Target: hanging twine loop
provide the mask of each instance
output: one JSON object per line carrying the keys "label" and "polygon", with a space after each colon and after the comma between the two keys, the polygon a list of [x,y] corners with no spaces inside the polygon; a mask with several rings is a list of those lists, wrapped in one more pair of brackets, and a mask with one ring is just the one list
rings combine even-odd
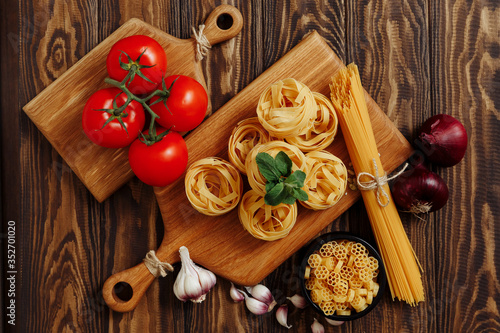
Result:
{"label": "hanging twine loop", "polygon": [[[391,177],[387,178],[387,173],[379,177],[378,166],[373,158],[373,163],[375,171],[375,176],[367,172],[362,172],[358,174],[357,179],[357,185],[360,190],[377,190],[376,193],[377,201],[381,207],[386,207],[389,203],[389,196],[385,191],[383,187],[385,185],[391,180],[396,178],[404,172],[408,166],[408,163],[406,163],[402,170],[397,173]],[[372,180],[366,181],[362,181],[359,179],[363,176],[369,177]],[[382,203],[381,196],[385,197],[385,203]]]}
{"label": "hanging twine loop", "polygon": [[196,40],[197,44],[197,52],[196,57],[197,61],[200,61],[207,55],[208,51],[211,47],[211,46],[206,36],[203,32],[205,25],[200,25],[198,28],[198,33],[195,28],[196,27],[192,27],[193,35]]}
{"label": "hanging twine loop", "polygon": [[143,260],[146,266],[152,275],[156,277],[156,278],[160,276],[165,277],[168,273],[164,270],[166,269],[171,272],[175,271],[174,270],[171,264],[170,264],[166,262],[161,262],[157,257],[154,250],[152,250],[148,252],[146,256]]}

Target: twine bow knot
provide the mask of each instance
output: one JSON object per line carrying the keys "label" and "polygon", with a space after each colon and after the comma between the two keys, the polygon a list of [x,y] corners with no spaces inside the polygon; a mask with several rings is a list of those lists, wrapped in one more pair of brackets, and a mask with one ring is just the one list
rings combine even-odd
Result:
{"label": "twine bow knot", "polygon": [[196,46],[197,52],[196,57],[197,61],[200,61],[207,55],[208,51],[211,47],[211,45],[206,36],[203,32],[205,25],[201,24],[199,27],[198,33],[195,28],[196,27],[192,27],[193,35],[197,43],[197,48]]}
{"label": "twine bow knot", "polygon": [[146,256],[143,260],[146,266],[152,275],[156,277],[156,278],[160,276],[165,277],[168,273],[164,270],[166,269],[171,272],[175,271],[174,270],[171,264],[170,264],[166,262],[161,262],[157,257],[154,250],[152,250],[148,252]]}
{"label": "twine bow knot", "polygon": [[[387,184],[391,180],[396,178],[404,172],[408,165],[408,163],[406,163],[402,170],[397,173],[391,177],[387,177],[387,173],[379,177],[378,167],[375,159],[372,159],[375,171],[375,174],[373,175],[368,172],[362,172],[358,174],[357,179],[357,183],[358,187],[362,190],[377,190],[376,193],[377,201],[381,207],[385,207],[389,204],[390,200],[388,195],[384,189],[383,186]],[[366,181],[362,181],[359,179],[363,176],[369,177],[372,180]],[[381,196],[385,197],[385,203],[382,203]]]}

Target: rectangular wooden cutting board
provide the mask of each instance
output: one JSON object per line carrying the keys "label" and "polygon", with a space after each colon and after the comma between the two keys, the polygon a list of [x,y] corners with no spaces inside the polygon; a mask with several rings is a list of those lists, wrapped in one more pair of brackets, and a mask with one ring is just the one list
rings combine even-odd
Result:
{"label": "rectangular wooden cutting board", "polygon": [[[159,259],[172,263],[179,261],[178,250],[180,246],[187,246],[195,262],[240,285],[252,285],[258,283],[345,211],[361,197],[359,191],[347,190],[347,194],[332,208],[322,211],[314,211],[306,209],[300,205],[296,224],[288,236],[280,240],[269,242],[256,239],[241,227],[236,209],[223,216],[213,217],[202,215],[192,208],[185,195],[184,176],[173,184],[163,188],[154,188],[165,227],[164,239],[157,253]],[[256,105],[261,92],[269,85],[281,79],[291,77],[304,83],[313,91],[317,91],[329,97],[329,84],[332,75],[344,65],[322,37],[316,32],[312,32],[282,58],[239,93],[186,138],[189,154],[188,166],[199,159],[212,156],[218,156],[228,161],[227,150],[228,139],[233,129],[240,120],[256,116]],[[412,147],[376,103],[366,94],[371,119],[384,169],[389,173],[408,158],[412,151]],[[349,165],[349,156],[339,128],[336,139],[327,150],[336,155]]]}
{"label": "rectangular wooden cutting board", "polygon": [[[158,41],[165,51],[168,63],[166,76],[173,75],[185,75],[194,78],[206,88],[206,84],[200,62],[196,58],[197,43],[194,38],[179,39],[138,19],[131,19],[124,24],[94,48],[22,108],[98,201],[102,202],[134,176],[128,162],[128,148],[110,149],[98,146],[88,139],[82,129],[82,111],[87,100],[95,91],[109,86],[103,81],[107,77],[106,60],[108,52],[117,41],[128,36],[137,35],[146,35]],[[242,17],[237,9],[228,5],[222,5],[215,8],[205,22],[205,35],[212,45],[233,38],[242,28]],[[233,19],[233,25],[227,29],[221,29],[216,25],[217,17],[228,13]],[[206,113],[211,114],[210,101]]]}

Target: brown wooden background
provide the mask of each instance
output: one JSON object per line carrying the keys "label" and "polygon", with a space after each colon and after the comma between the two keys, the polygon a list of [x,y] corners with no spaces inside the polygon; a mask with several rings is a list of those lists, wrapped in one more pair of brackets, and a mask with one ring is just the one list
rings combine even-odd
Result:
{"label": "brown wooden background", "polygon": [[[326,326],[327,331],[360,332],[471,332],[500,330],[500,175],[500,152],[498,136],[500,132],[500,7],[499,1],[410,0],[286,1],[243,0],[227,2],[241,9],[245,22],[241,35],[213,48],[202,64],[215,111],[300,41],[303,35],[315,28],[324,37],[342,60],[359,64],[364,86],[407,138],[412,142],[416,129],[432,114],[446,113],[461,119],[469,132],[469,147],[464,160],[453,168],[436,170],[450,186],[450,201],[442,210],[429,216],[426,223],[405,215],[402,220],[425,271],[423,275],[427,300],[416,308],[392,301],[387,293],[379,306],[366,317],[338,328]],[[101,289],[106,277],[139,263],[149,249],[155,249],[161,241],[163,228],[152,189],[134,179],[101,205],[95,200],[20,108],[130,17],[137,17],[177,37],[189,38],[192,26],[197,26],[220,1],[180,0],[140,1],[8,0],[2,2],[1,39],[1,150],[2,224],[15,219],[17,238],[16,331],[23,332],[119,332],[285,332],[273,315],[255,316],[229,298],[229,282],[220,279],[203,304],[182,303],[173,296],[172,287],[176,273],[155,281],[135,311],[124,314],[110,312],[102,300]],[[264,280],[280,303],[299,290],[297,272],[300,251]],[[363,204],[359,202],[326,230],[349,230],[373,241]],[[312,309],[297,310],[290,307],[289,322],[294,332],[307,332],[316,315]],[[8,330],[5,314],[3,305],[1,323]]]}

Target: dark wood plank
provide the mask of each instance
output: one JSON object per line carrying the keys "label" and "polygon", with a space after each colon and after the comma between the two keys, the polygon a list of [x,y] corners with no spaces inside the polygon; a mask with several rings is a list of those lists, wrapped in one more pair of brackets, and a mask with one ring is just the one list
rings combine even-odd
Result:
{"label": "dark wood plank", "polygon": [[432,88],[432,114],[446,113],[460,119],[466,127],[469,137],[469,146],[464,160],[452,168],[437,169],[450,187],[450,202],[435,215],[436,235],[436,280],[435,310],[440,330],[453,332],[500,331],[500,292],[498,274],[500,270],[499,253],[500,226],[497,221],[500,215],[498,183],[500,179],[496,170],[500,160],[500,150],[497,137],[500,130],[499,114],[500,106],[500,46],[499,42],[500,28],[498,21],[499,3],[494,1],[470,1],[464,2],[442,1],[438,3],[431,2],[431,75],[435,83]]}
{"label": "dark wood plank", "polygon": [[[354,62],[359,65],[362,82],[365,88],[411,143],[416,126],[430,115],[430,85],[428,39],[428,14],[426,1],[417,0],[400,2],[374,1],[358,1],[348,2],[347,21],[347,62]],[[370,327],[377,331],[435,331],[435,317],[433,313],[435,288],[433,284],[434,262],[434,225],[431,219],[424,223],[402,212],[402,221],[424,270],[422,275],[426,297],[426,301],[414,309],[404,303],[391,300],[389,289],[386,290],[385,298],[371,314],[352,325],[354,329],[362,325]],[[351,210],[349,218],[353,230],[375,243],[362,204],[359,210]]]}
{"label": "dark wood plank", "polygon": [[[1,16],[0,29],[0,77],[0,97],[1,103],[0,124],[0,173],[0,214],[2,221],[1,225],[0,250],[0,270],[3,272],[19,270],[16,266],[19,262],[20,248],[19,237],[12,237],[12,229],[9,225],[9,221],[14,221],[19,229],[20,218],[19,220],[20,195],[19,191],[20,181],[18,170],[20,165],[19,152],[19,122],[16,110],[18,109],[18,75],[19,36],[17,26],[19,14],[16,1],[5,1],[0,8]],[[2,278],[0,285],[2,304],[5,310],[0,321],[0,329],[4,332],[14,331],[14,324],[19,322],[9,316],[12,312],[6,308],[11,306],[11,300],[17,301],[12,293],[13,289],[11,283]],[[13,259],[12,254],[17,258],[13,261],[8,261]],[[16,316],[20,316],[16,307]],[[9,239],[9,230],[12,238]],[[7,202],[4,198],[10,198]],[[16,241],[12,244],[12,239]]]}

